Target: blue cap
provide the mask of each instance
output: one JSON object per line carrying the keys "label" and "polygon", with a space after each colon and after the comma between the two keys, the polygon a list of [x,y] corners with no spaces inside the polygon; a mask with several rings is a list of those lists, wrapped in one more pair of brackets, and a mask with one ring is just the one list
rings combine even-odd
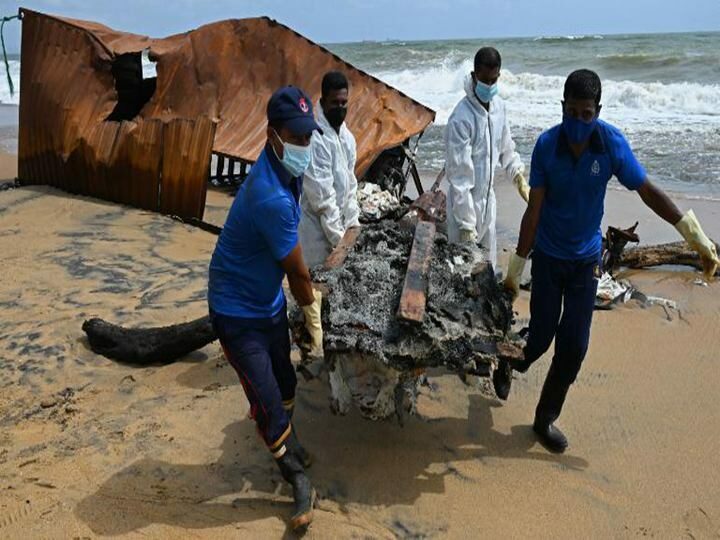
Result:
{"label": "blue cap", "polygon": [[291,86],[285,86],[275,91],[268,102],[267,109],[267,118],[269,122],[280,122],[295,135],[306,135],[316,130],[323,134],[322,130],[314,118],[311,99],[299,88]]}

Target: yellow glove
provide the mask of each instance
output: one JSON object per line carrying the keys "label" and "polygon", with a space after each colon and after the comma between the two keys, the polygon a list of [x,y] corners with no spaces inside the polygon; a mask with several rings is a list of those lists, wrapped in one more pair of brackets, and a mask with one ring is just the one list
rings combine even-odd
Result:
{"label": "yellow glove", "polygon": [[678,231],[690,246],[694,250],[700,255],[704,271],[704,275],[707,280],[711,280],[720,264],[715,244],[704,233],[693,211],[689,210],[675,226]]}
{"label": "yellow glove", "polygon": [[477,234],[475,230],[467,230],[461,229],[459,232],[459,240],[461,244],[477,244]]}
{"label": "yellow glove", "polygon": [[524,200],[527,203],[529,200],[530,187],[523,174],[518,172],[513,178],[513,182],[517,189],[520,195]]}
{"label": "yellow glove", "polygon": [[513,253],[510,258],[504,283],[504,287],[512,292],[515,299],[519,293],[519,288],[521,277],[527,263],[527,259],[519,256],[515,253]]}
{"label": "yellow glove", "polygon": [[313,303],[302,307],[305,321],[305,327],[309,334],[311,339],[310,344],[311,348],[310,355],[315,356],[323,356],[323,332],[321,320],[321,312],[322,296],[321,292],[313,289],[314,299]]}

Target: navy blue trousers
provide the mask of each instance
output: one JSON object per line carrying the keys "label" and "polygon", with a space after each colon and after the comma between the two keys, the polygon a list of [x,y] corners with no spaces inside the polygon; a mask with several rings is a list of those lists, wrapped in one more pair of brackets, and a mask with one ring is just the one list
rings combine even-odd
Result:
{"label": "navy blue trousers", "polygon": [[284,308],[275,316],[268,319],[243,319],[222,315],[211,311],[210,316],[212,324],[221,344],[227,359],[237,373],[251,407],[250,414],[255,421],[259,433],[272,453],[276,454],[282,449],[284,441],[290,433],[290,419],[293,407],[297,382],[295,371],[290,360],[290,338],[286,309]]}
{"label": "navy blue trousers", "polygon": [[528,339],[524,349],[525,357],[524,371],[550,348],[551,342],[555,339],[554,355],[536,410],[536,422],[552,424],[559,416],[569,388],[576,379],[588,348],[592,318],[598,282],[601,273],[600,254],[583,260],[564,260],[555,258],[534,250],[532,257],[532,288],[530,302],[530,318]]}

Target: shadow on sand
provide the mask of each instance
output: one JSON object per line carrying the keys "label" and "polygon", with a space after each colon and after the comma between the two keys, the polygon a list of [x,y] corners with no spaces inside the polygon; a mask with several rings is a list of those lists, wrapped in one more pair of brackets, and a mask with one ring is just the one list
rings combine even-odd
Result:
{"label": "shadow on sand", "polygon": [[[477,484],[479,494],[484,490],[477,468],[470,467],[468,462],[493,457],[505,459],[540,460],[566,469],[583,470],[589,465],[584,459],[570,455],[551,455],[536,444],[530,426],[514,426],[510,435],[493,430],[492,408],[500,406],[497,401],[478,395],[469,396],[468,418],[410,419],[402,429],[394,423],[369,422],[353,414],[343,417],[333,416],[328,410],[325,391],[316,383],[299,388],[297,425],[301,439],[315,456],[315,465],[309,473],[321,497],[332,500],[342,509],[348,502],[383,506],[411,505],[424,493],[444,493],[446,474]],[[246,419],[226,425],[220,456],[215,462],[203,464],[179,464],[148,458],[141,459],[114,474],[101,485],[97,491],[80,502],[76,509],[77,516],[98,535],[117,535],[139,530],[151,524],[165,524],[188,529],[201,529],[256,521],[271,517],[288,518],[292,508],[290,493],[265,450],[256,438],[253,421]]]}

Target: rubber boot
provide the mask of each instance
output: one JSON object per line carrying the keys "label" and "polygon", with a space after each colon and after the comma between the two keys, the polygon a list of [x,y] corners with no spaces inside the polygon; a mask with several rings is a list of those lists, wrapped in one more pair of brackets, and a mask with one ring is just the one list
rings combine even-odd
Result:
{"label": "rubber boot", "polygon": [[563,453],[569,444],[567,439],[560,429],[553,425],[559,416],[568,392],[570,384],[564,381],[553,364],[550,369],[546,378],[536,410],[535,419],[533,429],[541,443],[550,451],[556,453]]}
{"label": "rubber boot", "polygon": [[498,366],[494,371],[492,377],[493,386],[497,397],[501,400],[505,401],[508,397],[511,389],[512,379],[512,369],[509,362],[503,358],[498,361]]}
{"label": "rubber boot", "polygon": [[302,533],[306,531],[313,519],[313,509],[316,497],[316,492],[305,472],[303,465],[299,458],[294,452],[287,450],[282,457],[276,459],[277,464],[284,479],[293,487],[294,511],[290,521],[290,526],[293,531],[297,533]]}
{"label": "rubber boot", "polygon": [[301,444],[298,438],[297,438],[295,426],[293,426],[291,433],[285,441],[288,450],[294,453],[299,457],[305,469],[310,468],[313,462],[313,457]]}
{"label": "rubber boot", "polygon": [[533,429],[542,445],[548,450],[554,453],[563,453],[566,449],[568,445],[568,440],[559,428],[558,428],[552,423],[543,422],[536,419],[533,425]]}
{"label": "rubber boot", "polygon": [[[297,432],[295,426],[293,425],[291,433],[285,442],[289,449],[299,456],[305,468],[310,468],[313,462],[313,457],[302,445],[297,437]],[[292,421],[294,413],[294,406],[286,410],[290,420]]]}
{"label": "rubber boot", "polygon": [[496,394],[499,399],[504,400],[508,398],[511,389],[512,381],[512,372],[517,371],[521,373],[526,373],[530,366],[527,362],[514,359],[508,359],[500,358],[498,361],[498,366],[493,373],[492,380],[494,389]]}

